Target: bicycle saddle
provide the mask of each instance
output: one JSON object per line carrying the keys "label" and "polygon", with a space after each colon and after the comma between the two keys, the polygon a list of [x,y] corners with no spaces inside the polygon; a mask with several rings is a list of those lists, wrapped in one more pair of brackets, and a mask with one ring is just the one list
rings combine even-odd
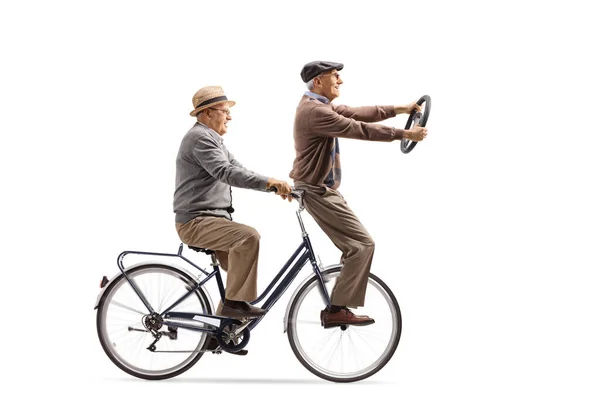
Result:
{"label": "bicycle saddle", "polygon": [[202,252],[208,255],[210,255],[214,253],[214,251],[209,249],[202,248],[191,246],[188,245],[188,248],[197,252]]}

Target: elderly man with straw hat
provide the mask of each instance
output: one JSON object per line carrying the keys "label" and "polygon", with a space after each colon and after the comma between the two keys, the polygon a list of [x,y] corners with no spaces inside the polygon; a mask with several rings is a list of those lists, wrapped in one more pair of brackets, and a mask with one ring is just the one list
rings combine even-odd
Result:
{"label": "elderly man with straw hat", "polygon": [[176,187],[174,195],[174,207],[177,233],[184,244],[214,250],[222,267],[227,273],[225,299],[217,311],[221,315],[234,318],[252,318],[262,316],[266,311],[247,303],[257,298],[257,266],[259,254],[259,234],[254,228],[232,221],[232,186],[263,191],[275,186],[279,195],[285,195],[291,193],[291,187],[284,181],[270,178],[244,168],[225,147],[222,136],[227,132],[227,123],[231,120],[230,109],[235,103],[227,98],[220,86],[207,86],[197,91],[192,100],[194,109],[189,114],[198,120],[183,138],[176,160]]}
{"label": "elderly man with straw hat", "polygon": [[[373,123],[387,119],[401,113],[409,113],[414,109],[421,110],[415,102],[402,106],[380,106],[350,107],[331,103],[339,94],[339,87],[343,83],[339,72],[345,66],[339,62],[315,61],[305,64],[300,74],[308,89],[302,97],[296,111],[294,127],[294,140],[296,155],[290,175],[296,188],[305,190],[304,200],[306,209],[327,235],[342,252],[342,261],[344,265],[331,294],[331,306],[321,311],[321,323],[325,328],[343,325],[368,325],[375,322],[371,317],[355,315],[350,309],[364,305],[368,277],[374,252],[374,241],[338,191],[341,180],[341,171],[339,138],[389,142],[405,138],[420,142],[427,134],[427,129],[419,126],[404,130]],[[372,173],[379,173],[371,165]]]}

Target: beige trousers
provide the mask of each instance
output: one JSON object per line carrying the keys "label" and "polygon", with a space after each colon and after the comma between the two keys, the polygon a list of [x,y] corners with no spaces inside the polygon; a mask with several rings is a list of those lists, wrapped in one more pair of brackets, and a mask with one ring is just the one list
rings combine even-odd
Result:
{"label": "beige trousers", "polygon": [[342,253],[341,261],[344,265],[332,291],[331,300],[333,305],[352,307],[364,306],[367,283],[375,246],[374,241],[338,191],[329,188],[310,185],[297,181],[294,186],[305,191],[304,200],[305,208],[317,223]]}
{"label": "beige trousers", "polygon": [[257,297],[257,271],[260,235],[254,228],[219,217],[200,216],[184,224],[176,223],[176,230],[182,242],[188,245],[214,250],[221,266],[227,273],[225,296],[227,300],[246,301],[254,301]]}

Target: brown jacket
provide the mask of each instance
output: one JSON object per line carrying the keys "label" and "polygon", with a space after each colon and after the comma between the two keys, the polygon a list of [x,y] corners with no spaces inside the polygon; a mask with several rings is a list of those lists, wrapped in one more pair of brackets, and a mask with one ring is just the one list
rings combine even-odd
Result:
{"label": "brown jacket", "polygon": [[336,137],[375,141],[390,141],[402,138],[403,130],[392,127],[368,123],[381,121],[396,115],[393,106],[377,106],[351,107],[340,105],[325,104],[314,98],[304,95],[297,107],[294,126],[294,141],[296,156],[290,176],[294,181],[299,181],[321,187],[332,168],[332,160],[331,155]]}

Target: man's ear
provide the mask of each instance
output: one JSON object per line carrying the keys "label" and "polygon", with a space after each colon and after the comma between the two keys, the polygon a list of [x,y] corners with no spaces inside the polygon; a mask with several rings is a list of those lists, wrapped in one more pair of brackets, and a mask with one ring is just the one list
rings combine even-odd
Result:
{"label": "man's ear", "polygon": [[201,118],[203,118],[203,113],[205,118],[211,119],[210,118],[207,113],[208,109],[205,109],[201,111],[196,116],[198,121],[200,121]]}

